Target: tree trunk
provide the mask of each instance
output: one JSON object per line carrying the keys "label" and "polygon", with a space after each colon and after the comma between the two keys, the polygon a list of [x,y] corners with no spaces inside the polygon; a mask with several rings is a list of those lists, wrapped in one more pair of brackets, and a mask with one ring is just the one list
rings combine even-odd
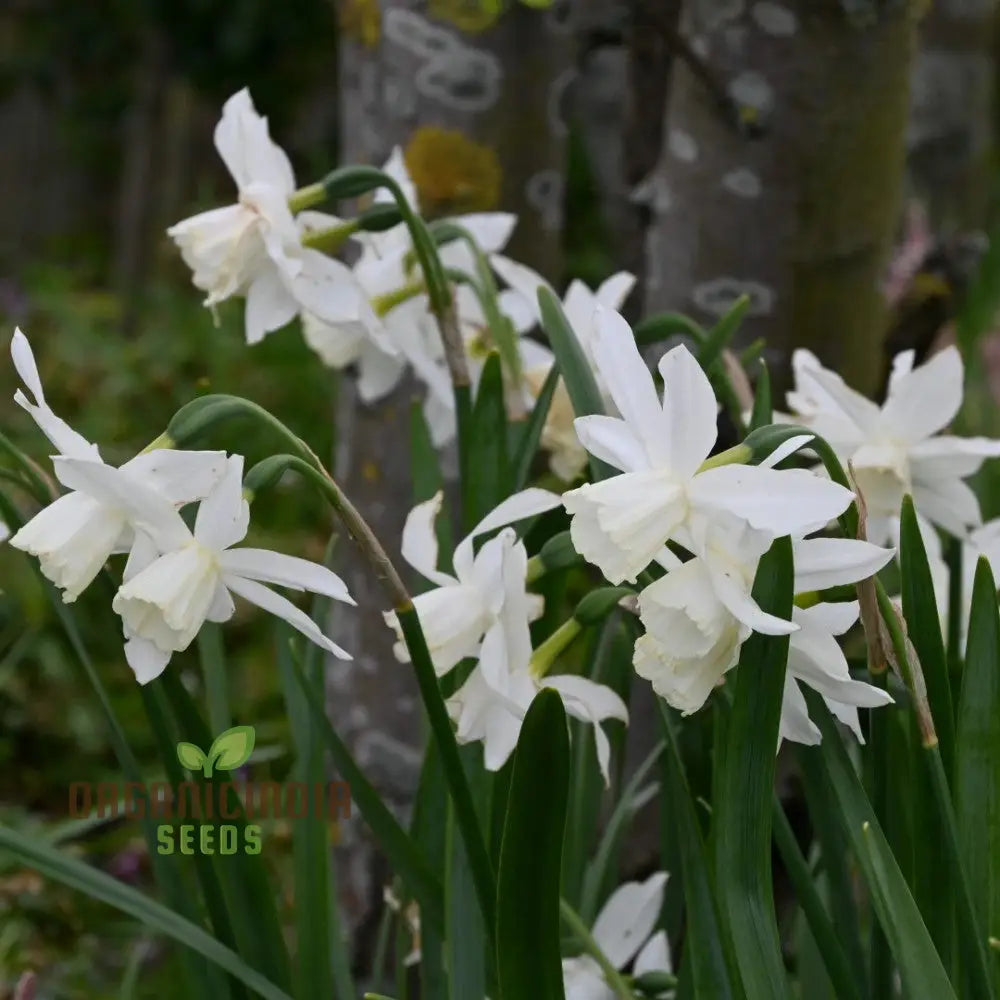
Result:
{"label": "tree trunk", "polygon": [[[648,311],[674,309],[690,312],[706,322],[719,318],[741,293],[749,294],[752,308],[740,334],[742,344],[762,336],[768,341],[767,357],[781,387],[793,346],[808,346],[860,389],[873,382],[885,308],[878,283],[897,219],[905,146],[910,65],[919,3],[914,0],[888,5],[842,3],[838,0],[791,0],[748,4],[703,1],[687,8],[683,32],[717,84],[714,88],[688,64],[678,65],[668,101],[669,132],[655,178],[657,216],[648,241]],[[729,112],[719,106],[722,93],[735,105]]]}
{"label": "tree trunk", "polygon": [[991,153],[994,127],[996,21],[997,7],[995,0],[939,0],[931,6],[920,28],[920,46],[913,65],[907,148],[910,185],[915,195],[926,205],[934,233],[949,237],[984,225],[992,175]]}
{"label": "tree trunk", "polygon": [[[520,217],[508,252],[558,282],[562,276],[561,234],[566,135],[565,106],[572,77],[573,41],[567,3],[557,3],[542,13],[516,3],[500,17],[484,14],[479,0],[381,0],[341,0],[341,162],[382,164],[397,144],[402,147],[426,214],[437,215],[503,209]],[[336,633],[357,660],[334,670],[328,689],[330,717],[376,785],[402,814],[408,810],[415,790],[422,749],[422,715],[411,669],[394,661],[391,636],[378,610],[386,605],[368,570],[344,544],[346,558],[341,568],[360,609],[338,616]],[[401,529],[413,499],[409,454],[410,404],[419,391],[409,379],[389,398],[370,408],[359,403],[351,379],[344,377],[338,409],[336,470],[338,477],[394,558],[398,558]],[[381,879],[373,846],[359,835],[359,823],[345,831],[342,896],[350,928],[356,931],[381,904]]]}

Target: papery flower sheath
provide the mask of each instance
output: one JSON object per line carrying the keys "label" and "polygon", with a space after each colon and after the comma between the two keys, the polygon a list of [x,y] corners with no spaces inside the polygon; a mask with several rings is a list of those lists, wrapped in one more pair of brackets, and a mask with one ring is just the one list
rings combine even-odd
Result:
{"label": "papery flower sheath", "polygon": [[986,458],[1000,456],[1000,441],[983,438],[963,438],[941,433],[960,411],[963,394],[963,363],[958,349],[950,346],[914,369],[914,351],[906,351],[895,357],[886,400],[881,407],[846,385],[839,375],[827,369],[809,351],[797,350],[792,357],[796,388],[786,396],[792,418],[827,439],[845,465],[850,462],[867,506],[869,538],[879,543],[890,540],[904,493],[911,493],[917,514],[960,537],[981,523],[979,502],[963,480],[976,472]]}
{"label": "papery flower sheath", "polygon": [[351,605],[355,603],[341,578],[322,565],[272,551],[248,547],[234,548],[246,535],[249,527],[249,505],[242,495],[243,457],[230,455],[220,482],[199,505],[193,533],[172,507],[153,491],[139,489],[116,469],[70,459],[56,459],[56,473],[60,481],[105,503],[117,503],[126,510],[141,541],[133,550],[121,586],[111,606],[121,616],[127,640],[125,648],[127,659],[140,683],[146,683],[160,674],[173,654],[188,647],[206,621],[225,622],[235,613],[234,594],[281,618],[319,646],[343,660],[352,657],[329,638],[307,614],[264,584],[274,584],[319,594]]}
{"label": "papery flower sheath", "polygon": [[[465,657],[476,655],[484,635],[497,618],[504,596],[500,573],[503,546],[499,537],[487,541],[476,554],[473,550],[474,539],[479,535],[558,507],[561,501],[558,495],[538,488],[531,488],[508,498],[483,519],[456,547],[453,555],[454,575],[438,570],[438,546],[434,526],[444,498],[440,492],[411,511],[404,525],[401,550],[404,560],[436,587],[414,597],[414,605],[428,644],[435,670],[439,676],[445,675]],[[402,662],[409,662],[409,657],[395,613],[387,610],[384,614],[385,621],[396,633],[395,655]],[[542,610],[540,597],[529,602],[529,615],[536,618]]]}
{"label": "papery flower sheath", "polygon": [[[38,558],[41,573],[59,589],[66,604],[74,601],[98,574],[112,554],[128,552],[135,540],[127,512],[119,503],[107,502],[73,491],[55,500],[28,521],[10,539],[11,545]],[[226,465],[224,452],[158,449],[138,455],[118,469],[124,480],[157,493],[165,503],[179,506],[202,498],[216,485]],[[17,371],[31,399],[19,388],[14,400],[27,411],[62,457],[103,465],[98,448],[71,428],[49,408],[30,344],[19,328],[12,339],[11,354]]]}
{"label": "papery flower sheath", "polygon": [[456,725],[456,738],[460,743],[483,742],[485,767],[492,771],[500,770],[516,745],[525,713],[536,695],[543,687],[558,690],[568,715],[593,725],[598,761],[605,785],[609,784],[610,745],[600,723],[611,718],[628,722],[628,711],[620,697],[608,687],[577,675],[543,676],[533,666],[531,641],[528,625],[531,614],[531,596],[524,589],[528,554],[509,527],[497,536],[499,561],[497,582],[500,588],[499,609],[482,642],[477,665],[463,685],[447,702],[449,713]]}
{"label": "papery flower sheath", "polygon": [[669,539],[696,553],[696,535],[705,536],[714,520],[734,519],[773,537],[816,531],[845,510],[853,498],[849,490],[806,471],[731,464],[700,471],[716,441],[717,402],[708,379],[693,356],[683,345],[665,353],[658,365],[664,384],[662,403],[627,323],[615,312],[598,309],[592,353],[621,417],[595,415],[576,418],[575,431],[589,453],[623,472],[619,475],[566,492],[562,502],[572,516],[571,533],[576,551],[599,567],[611,584],[633,581],[657,556]]}
{"label": "papery flower sheath", "polygon": [[252,344],[289,322],[302,308],[329,321],[356,314],[360,295],[349,267],[302,243],[302,235],[288,203],[295,189],[294,173],[285,152],[270,138],[267,120],[257,113],[245,88],[226,101],[214,137],[216,148],[238,188],[238,203],[198,214],[167,229],[192,272],[194,286],[206,292],[205,305],[211,308],[232,297],[246,297],[245,322],[246,340]]}

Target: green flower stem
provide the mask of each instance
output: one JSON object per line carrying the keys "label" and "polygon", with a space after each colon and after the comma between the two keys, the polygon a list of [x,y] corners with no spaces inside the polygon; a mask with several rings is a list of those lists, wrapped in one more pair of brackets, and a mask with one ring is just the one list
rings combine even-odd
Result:
{"label": "green flower stem", "polygon": [[302,242],[304,246],[318,250],[328,255],[334,255],[341,250],[349,238],[357,232],[360,227],[357,219],[344,222],[340,224],[312,232],[303,237]]}
{"label": "green flower stem", "polygon": [[565,899],[560,899],[560,912],[563,922],[572,932],[584,949],[596,962],[601,970],[607,985],[619,1000],[634,1000],[634,995],[624,978],[611,964],[594,939],[590,931],[576,912]]}
{"label": "green flower stem", "polygon": [[297,190],[288,199],[289,210],[294,214],[322,203],[327,197],[326,189],[323,183],[319,182]]}
{"label": "green flower stem", "polygon": [[952,871],[952,879],[956,889],[956,912],[960,945],[964,954],[964,963],[971,987],[970,996],[987,1000],[993,996],[990,968],[986,952],[987,934],[978,926],[967,875],[963,863],[955,816],[921,668],[912,645],[906,637],[901,617],[880,582],[876,580],[875,585],[880,611],[890,639],[895,660],[913,702],[923,748],[928,753],[927,763],[931,785],[945,840],[945,854]]}
{"label": "green flower stem", "polygon": [[544,677],[551,668],[557,658],[576,638],[582,630],[582,624],[575,618],[570,618],[561,625],[533,651],[530,663],[532,675],[538,678]]}
{"label": "green flower stem", "polygon": [[753,456],[753,449],[744,444],[740,444],[706,459],[698,469],[698,473],[729,464],[746,464]]}

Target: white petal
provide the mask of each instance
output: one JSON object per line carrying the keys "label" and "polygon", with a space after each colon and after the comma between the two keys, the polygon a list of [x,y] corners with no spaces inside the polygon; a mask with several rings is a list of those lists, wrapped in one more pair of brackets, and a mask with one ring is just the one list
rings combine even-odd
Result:
{"label": "white petal", "polygon": [[573,419],[573,427],[580,443],[593,456],[624,472],[634,472],[649,468],[649,462],[643,443],[635,434],[627,422],[615,417],[600,415],[589,415]]}
{"label": "white petal", "polygon": [[469,232],[484,253],[491,254],[501,250],[509,240],[517,222],[517,216],[510,213],[496,212],[468,213],[453,220]]}
{"label": "white petal", "polygon": [[57,479],[67,488],[91,497],[107,506],[124,512],[133,525],[147,533],[162,551],[180,547],[190,539],[191,533],[169,499],[164,495],[122,469],[118,469],[96,462],[58,456],[52,460]]}
{"label": "white petal", "polygon": [[220,552],[242,540],[246,535],[249,525],[249,506],[242,493],[243,457],[238,455],[228,457],[226,469],[220,481],[210,494],[200,503],[195,522],[194,534],[199,543],[216,552]]}
{"label": "white petal", "polygon": [[125,641],[124,648],[126,659],[140,685],[145,685],[162,674],[172,657],[172,653],[159,650],[152,642],[141,638],[133,637]]}
{"label": "white petal", "polygon": [[665,931],[661,930],[655,933],[647,942],[637,956],[633,966],[633,975],[638,977],[650,972],[672,972],[672,962],[669,941]]}
{"label": "white petal", "polygon": [[914,483],[913,494],[913,501],[918,514],[943,528],[952,534],[961,537],[965,535],[969,527],[978,527],[981,523],[981,514],[978,499],[970,487],[960,480],[941,480],[931,483]]}
{"label": "white petal", "polygon": [[242,189],[255,182],[271,184],[285,195],[291,194],[295,186],[294,175],[286,154],[270,139],[267,120],[256,112],[248,90],[244,88],[226,101],[214,137],[215,146],[238,187]]}
{"label": "white petal", "polygon": [[473,539],[477,536],[495,529],[554,509],[560,506],[562,501],[560,496],[550,491],[538,488],[529,488],[507,498],[482,519],[460,543],[456,548],[453,557],[453,562],[457,576],[464,580],[470,575],[472,566]]}
{"label": "white petal", "polygon": [[859,619],[859,601],[853,601],[821,602],[810,607],[793,609],[793,619],[807,628],[834,635],[844,635]]}
{"label": "white petal", "polygon": [[927,362],[895,381],[882,411],[882,426],[891,436],[913,443],[924,440],[947,425],[956,415],[961,406],[963,390],[963,367],[960,352],[952,345],[935,355]]}
{"label": "white petal", "polygon": [[277,270],[269,268],[262,271],[251,283],[247,291],[245,307],[245,331],[246,343],[250,345],[258,343],[269,333],[281,328],[290,322],[298,312],[298,304],[286,287]]}
{"label": "white petal", "polygon": [[635,275],[625,271],[621,271],[607,278],[596,290],[595,297],[600,304],[610,309],[619,310],[635,286],[637,280]]}
{"label": "white petal", "polygon": [[785,739],[805,745],[818,745],[821,741],[821,733],[808,716],[808,709],[803,695],[791,673],[786,673],[784,684],[783,697],[779,727],[779,742]]}
{"label": "white petal", "polygon": [[712,582],[713,587],[721,601],[736,618],[752,630],[767,635],[788,635],[798,630],[798,626],[793,623],[766,612],[761,609],[747,589],[746,583],[738,574],[734,573],[722,562],[714,559],[707,559],[706,563]]}
{"label": "white petal", "polygon": [[793,454],[814,440],[814,435],[798,435],[790,438],[780,445],[770,454],[759,462],[760,467],[767,468],[773,468],[786,458]]}
{"label": "white petal", "polygon": [[667,352],[660,360],[658,369],[664,381],[663,406],[671,436],[669,447],[670,464],[676,475],[685,478],[692,476],[708,456],[716,441],[718,404],[709,380],[695,358],[685,346],[680,345]]}
{"label": "white petal", "polygon": [[877,546],[865,541],[850,539],[825,538],[799,540],[794,546],[795,592],[801,593],[854,583],[874,575],[892,559],[895,550]]}
{"label": "white petal", "polygon": [[[797,385],[801,393],[812,398],[819,410],[818,417],[828,413],[852,427],[864,437],[870,436],[881,420],[881,411],[877,405],[848,386],[838,374],[824,367],[807,352],[796,351],[792,358],[796,371]],[[803,365],[802,360],[807,357],[811,360]]]}
{"label": "white petal", "polygon": [[573,517],[570,528],[573,545],[584,558],[598,566],[610,583],[634,582],[640,572],[661,554],[663,546],[683,519],[687,508],[683,492],[665,472],[651,470],[646,472],[630,473],[577,488],[564,494],[563,505]]}
{"label": "white petal", "polygon": [[443,501],[443,492],[439,491],[433,498],[417,505],[412,509],[406,519],[402,533],[401,554],[405,561],[427,579],[441,586],[457,583],[454,577],[437,569],[438,553],[438,544],[435,528],[436,519],[440,513]]}
{"label": "white petal", "polygon": [[235,613],[235,605],[228,589],[221,579],[217,583],[211,604],[206,614],[206,620],[215,623],[223,623],[229,621]]}
{"label": "white petal", "polygon": [[63,456],[100,461],[99,449],[75,431],[52,411],[46,402],[41,381],[29,342],[20,329],[16,328],[11,343],[11,354],[17,373],[36,402],[31,403],[20,389],[15,392],[14,401],[29,413],[41,431]]}
{"label": "white petal", "polygon": [[298,274],[291,279],[288,290],[299,306],[326,322],[332,323],[359,316],[362,309],[361,303],[362,293],[351,269],[342,263],[312,248],[305,247],[298,249],[297,254],[302,266]]}
{"label": "white petal", "polygon": [[776,536],[805,534],[823,527],[846,509],[853,499],[853,494],[842,486],[803,470],[771,470],[755,466],[727,465],[708,470],[695,476],[688,489],[692,505],[710,511],[728,512],[745,520],[754,528],[772,533]]}
{"label": "white petal", "polygon": [[268,550],[245,547],[224,551],[220,557],[220,565],[225,573],[238,575],[245,578],[323,595],[356,607],[356,602],[351,596],[344,581],[335,573],[323,565],[296,557]]}
{"label": "white petal", "polygon": [[122,471],[140,478],[166,497],[172,504],[186,504],[204,498],[220,480],[225,469],[226,453],[221,451],[188,451],[172,449],[157,449],[137,455],[120,467]]}
{"label": "white petal", "polygon": [[351,660],[352,656],[327,637],[313,620],[291,602],[262,584],[236,575],[226,574],[223,581],[231,591],[270,613],[281,618],[316,644],[342,660]]}
{"label": "white petal", "polygon": [[890,392],[897,390],[899,381],[906,377],[912,371],[915,359],[915,351],[911,349],[896,354],[893,359],[888,388]]}
{"label": "white petal", "polygon": [[668,465],[670,460],[670,448],[673,434],[668,416],[660,405],[651,375],[641,356],[629,325],[618,313],[598,306],[594,320],[593,355],[596,366],[617,408],[634,432],[643,442],[652,465]]}
{"label": "white petal", "polygon": [[494,270],[510,288],[521,295],[535,315],[539,318],[537,294],[539,287],[545,287],[556,296],[555,289],[539,274],[531,269],[500,254],[491,254],[490,262]]}
{"label": "white petal", "polygon": [[629,882],[622,885],[610,896],[598,915],[592,928],[592,936],[611,964],[617,969],[623,968],[650,936],[658,920],[662,906],[667,874],[659,871],[643,882]]}
{"label": "white petal", "polygon": [[627,707],[618,694],[609,687],[578,675],[558,675],[541,679],[541,686],[556,689],[562,695],[569,714],[584,721],[597,722],[609,719],[617,719],[627,723],[629,718]]}
{"label": "white petal", "polygon": [[392,392],[399,383],[406,369],[406,360],[401,354],[389,355],[373,342],[363,344],[359,359],[358,378],[358,391],[362,402],[369,404],[379,401]]}
{"label": "white petal", "polygon": [[929,481],[942,478],[965,478],[976,473],[985,458],[1000,456],[1000,441],[981,437],[969,438],[950,436],[937,436],[914,444],[908,451],[914,480]]}

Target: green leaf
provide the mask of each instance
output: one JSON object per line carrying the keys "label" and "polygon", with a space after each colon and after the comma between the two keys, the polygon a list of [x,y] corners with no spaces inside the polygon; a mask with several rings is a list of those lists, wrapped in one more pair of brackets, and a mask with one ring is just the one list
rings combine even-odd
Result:
{"label": "green leaf", "polygon": [[565,1000],[560,953],[560,872],[569,783],[569,748],[566,713],[558,693],[545,689],[536,696],[525,716],[515,754],[501,853],[498,886],[496,941],[500,1000]]}
{"label": "green leaf", "polygon": [[954,717],[946,653],[929,561],[922,539],[912,498],[906,495],[902,503],[900,533],[900,555],[902,607],[909,637],[912,642],[923,671],[929,702],[946,774],[953,774],[954,748]]}
{"label": "green leaf", "polygon": [[242,958],[190,921],[117,879],[57,850],[40,840],[23,835],[5,826],[0,826],[0,847],[11,852],[44,876],[83,893],[133,917],[148,929],[161,933],[199,954],[243,983],[265,1000],[292,1000],[286,993],[244,962]]}
{"label": "green leaf", "polygon": [[558,364],[554,363],[550,369],[534,403],[532,410],[523,427],[518,428],[512,466],[513,480],[512,491],[517,492],[525,488],[529,478],[533,461],[538,449],[560,377]]}
{"label": "green leaf", "polygon": [[656,698],[668,749],[665,761],[666,794],[669,798],[679,846],[684,901],[687,915],[684,961],[689,969],[693,990],[691,995],[706,1000],[731,1000],[734,996],[722,941],[719,916],[694,800],[692,796],[670,713],[662,699]]}
{"label": "green leaf", "polygon": [[[576,416],[604,413],[604,402],[589,362],[555,295],[547,288],[543,286],[538,289],[541,323],[554,353]],[[589,464],[594,481],[616,474],[615,470],[603,462],[591,456]]]}
{"label": "green leaf", "polygon": [[[955,781],[955,806],[961,852],[969,877],[973,906],[980,925],[996,936],[1000,923],[1000,614],[998,610],[996,584],[988,561],[981,557],[976,571],[968,633],[967,652],[959,705]],[[1000,992],[1000,955],[993,950],[990,959],[994,990]]]}
{"label": "green leaf", "polygon": [[744,294],[739,297],[729,310],[715,325],[708,333],[697,353],[697,359],[707,374],[728,346],[743,320],[750,306],[750,297]]}
{"label": "green leaf", "polygon": [[449,805],[446,833],[446,929],[444,945],[449,995],[454,1000],[461,997],[483,997],[487,994],[485,941],[486,937],[476,897],[475,888],[465,850],[454,821],[454,810]]}
{"label": "green leaf", "polygon": [[640,320],[634,327],[634,335],[638,345],[645,346],[656,344],[675,336],[684,336],[700,345],[708,335],[707,331],[693,320],[683,314],[666,312]]}
{"label": "green leaf", "polygon": [[462,483],[463,517],[468,525],[477,522],[498,504],[506,494],[507,470],[507,423],[502,372],[499,354],[491,351],[481,373],[471,416],[470,437],[475,451],[474,460],[470,460],[467,466],[468,477]]}
{"label": "green leaf", "polygon": [[201,770],[208,758],[201,749],[192,743],[182,741],[177,744],[177,757],[183,767],[191,771],[197,772]]}
{"label": "green leaf", "polygon": [[[734,698],[719,786],[713,805],[716,876],[720,905],[747,997],[790,997],[775,916],[771,867],[772,792],[789,638],[753,633],[743,646],[735,673]],[[790,538],[778,538],[760,562],[751,594],[762,609],[783,619],[791,619],[793,596],[793,564]]]}
{"label": "green leaf", "polygon": [[587,626],[598,624],[617,607],[623,598],[634,595],[634,589],[629,587],[619,587],[605,586],[594,589],[579,601],[572,616],[582,625]]}
{"label": "green leaf", "polygon": [[254,727],[247,725],[241,725],[232,728],[218,735],[213,742],[208,755],[209,759],[218,770],[233,770],[240,767],[248,761],[252,753],[255,742],[255,732]]}
{"label": "green leaf", "polygon": [[929,933],[855,772],[836,723],[821,697],[805,690],[810,717],[821,731],[822,741],[819,747],[801,748],[802,757],[813,756],[821,759],[824,782],[830,789],[838,807],[839,819],[850,841],[870,894],[873,906],[896,960],[903,986],[903,994],[910,1000],[955,1000],[955,994]]}

